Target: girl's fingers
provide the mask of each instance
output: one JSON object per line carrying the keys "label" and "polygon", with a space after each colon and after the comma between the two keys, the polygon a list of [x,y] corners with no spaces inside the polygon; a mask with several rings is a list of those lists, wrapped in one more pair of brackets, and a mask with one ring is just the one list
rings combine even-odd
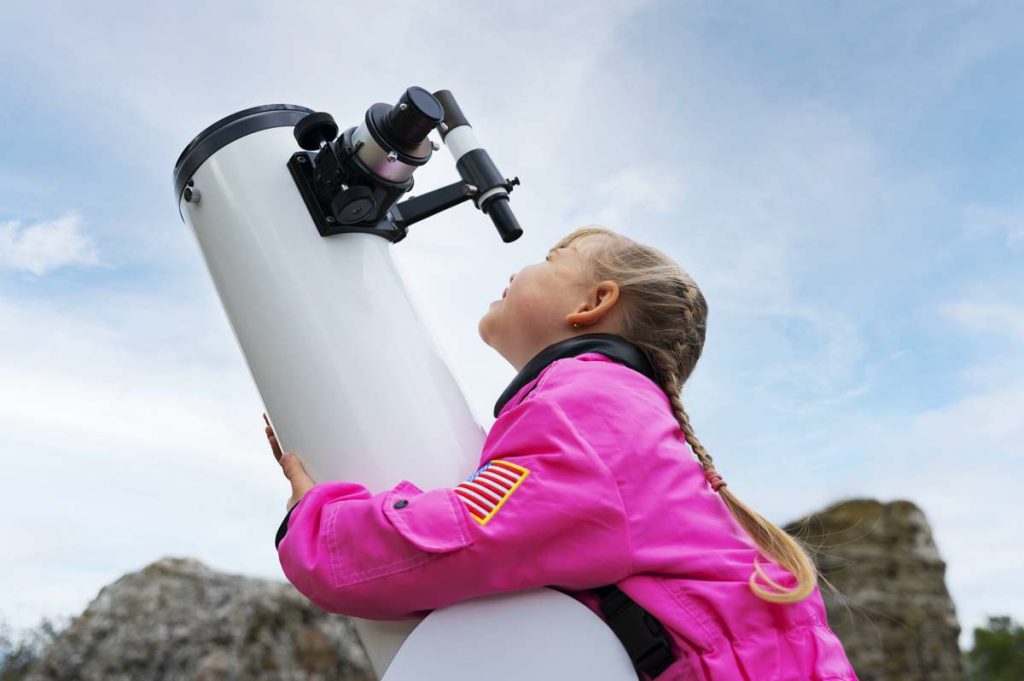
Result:
{"label": "girl's fingers", "polygon": [[281,466],[286,477],[291,483],[292,495],[287,504],[289,508],[293,507],[298,501],[302,499],[306,492],[316,484],[309,476],[298,457],[292,452],[283,452],[267,416],[264,411],[263,416],[265,424],[265,432],[275,457]]}
{"label": "girl's fingers", "polygon": [[312,482],[301,461],[293,452],[286,452],[285,456],[281,462],[283,470],[287,478],[292,481],[293,485],[301,486]]}
{"label": "girl's fingers", "polygon": [[[282,451],[272,428],[269,424],[265,428],[265,432],[275,457],[279,462],[282,455]],[[264,413],[264,420],[266,420],[266,416]]]}
{"label": "girl's fingers", "polygon": [[289,480],[292,488],[291,504],[297,503],[316,484],[308,474],[298,457],[293,452],[286,452],[285,458],[282,466],[286,476]]}

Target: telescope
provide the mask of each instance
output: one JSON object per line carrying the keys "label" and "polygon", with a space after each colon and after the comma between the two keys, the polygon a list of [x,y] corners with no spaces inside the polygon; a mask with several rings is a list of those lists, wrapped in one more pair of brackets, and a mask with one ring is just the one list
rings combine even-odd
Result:
{"label": "telescope", "polygon": [[[180,215],[193,232],[234,335],[282,448],[297,453],[314,481],[347,480],[379,493],[405,479],[425,490],[456,485],[478,468],[485,432],[475,420],[451,370],[451,360],[427,330],[392,259],[390,249],[407,237],[412,225],[468,201],[490,219],[504,243],[515,241],[523,234],[509,200],[519,181],[502,176],[450,91],[408,87],[395,104],[373,103],[359,124],[341,132],[332,115],[289,103],[258,106],[224,117],[201,132],[185,148],[175,164],[173,182]],[[387,681],[479,678],[481,660],[487,660],[489,679],[586,679],[617,681],[637,678],[628,655],[612,631],[582,603],[551,588],[474,599],[436,610],[421,621],[386,622],[353,620],[376,674]],[[418,196],[410,196],[416,171],[443,145],[451,152],[459,180]]]}

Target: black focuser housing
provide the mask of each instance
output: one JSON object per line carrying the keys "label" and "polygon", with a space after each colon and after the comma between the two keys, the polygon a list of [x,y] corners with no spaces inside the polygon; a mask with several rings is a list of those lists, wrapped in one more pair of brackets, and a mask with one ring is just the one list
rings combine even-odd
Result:
{"label": "black focuser housing", "polygon": [[407,89],[395,105],[378,103],[368,108],[362,126],[348,128],[339,138],[339,128],[331,115],[325,112],[310,113],[294,125],[294,136],[302,151],[292,155],[287,165],[321,236],[348,232],[374,233],[395,242],[405,238],[409,225],[469,199],[474,199],[478,208],[490,216],[505,241],[512,241],[522,234],[508,204],[508,193],[519,179],[507,180],[500,175],[483,149],[476,149],[460,158],[457,168],[464,180],[398,204],[398,200],[414,186],[413,172],[428,161],[438,146],[428,138],[431,129],[439,129],[443,138],[449,129],[445,122],[456,124],[466,120],[448,91],[439,91],[440,98],[415,85]]}
{"label": "black focuser housing", "polygon": [[418,87],[411,87],[405,91],[397,104],[385,111],[380,111],[379,107],[387,105],[376,105],[371,111],[377,110],[381,114],[379,122],[375,117],[374,122],[378,131],[387,143],[411,154],[427,137],[429,133],[443,120],[445,112],[440,102],[426,90]]}

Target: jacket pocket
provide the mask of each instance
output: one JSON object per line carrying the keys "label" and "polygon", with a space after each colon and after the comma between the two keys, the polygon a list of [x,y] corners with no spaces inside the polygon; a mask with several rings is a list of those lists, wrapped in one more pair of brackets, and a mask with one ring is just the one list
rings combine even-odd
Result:
{"label": "jacket pocket", "polygon": [[465,512],[453,490],[441,488],[425,493],[411,482],[403,481],[393,489],[374,498],[376,502],[357,509],[340,504],[331,512],[329,529],[331,565],[335,588],[340,588],[414,569],[474,543]]}

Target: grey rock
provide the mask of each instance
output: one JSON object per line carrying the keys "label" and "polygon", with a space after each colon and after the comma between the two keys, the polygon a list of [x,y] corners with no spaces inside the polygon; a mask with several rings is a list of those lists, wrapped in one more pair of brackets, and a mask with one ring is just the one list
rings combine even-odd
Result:
{"label": "grey rock", "polygon": [[966,678],[958,642],[960,627],[944,580],[946,566],[940,556],[924,513],[910,501],[879,502],[871,499],[854,499],[838,503],[787,525],[785,530],[809,546],[821,574],[839,590],[839,597],[823,584],[821,589],[831,628],[838,634],[861,681],[961,681]]}
{"label": "grey rock", "polygon": [[289,583],[215,572],[195,559],[167,557],[104,587],[81,615],[53,641],[33,667],[25,681],[368,681],[374,679],[365,653],[349,620],[317,609]]}
{"label": "grey rock", "polygon": [[[256,579],[216,572],[191,558],[164,558],[103,588],[95,600],[44,651],[25,681],[368,681],[375,678],[349,619],[319,610],[287,582]],[[841,593],[837,598],[825,584],[822,589],[831,627],[836,631],[862,681],[962,681],[965,677],[958,641],[960,629],[944,580],[945,569],[923,512],[911,502],[858,499],[841,502],[784,527],[810,547],[820,571]]]}

